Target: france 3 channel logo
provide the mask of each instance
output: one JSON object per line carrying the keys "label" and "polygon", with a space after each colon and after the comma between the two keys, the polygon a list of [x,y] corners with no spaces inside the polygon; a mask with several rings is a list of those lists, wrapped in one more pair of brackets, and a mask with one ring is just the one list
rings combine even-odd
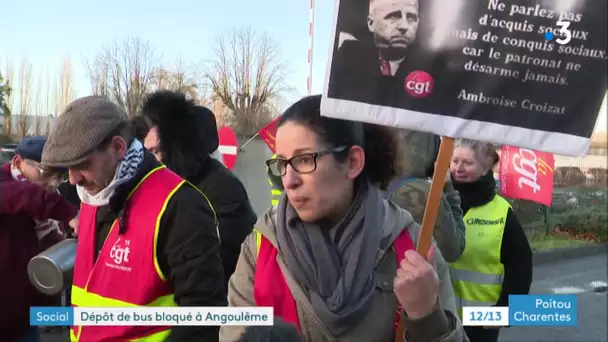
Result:
{"label": "france 3 channel logo", "polygon": [[569,27],[570,27],[571,22],[561,20],[556,23],[558,29],[554,29],[548,28],[544,35],[546,41],[551,41],[555,39],[555,42],[561,45],[565,45],[569,43],[572,38],[572,34]]}
{"label": "france 3 channel logo", "polygon": [[549,327],[562,326],[578,326],[578,308],[576,295],[509,295],[509,307],[463,307],[463,312],[462,321],[464,326],[545,326]]}

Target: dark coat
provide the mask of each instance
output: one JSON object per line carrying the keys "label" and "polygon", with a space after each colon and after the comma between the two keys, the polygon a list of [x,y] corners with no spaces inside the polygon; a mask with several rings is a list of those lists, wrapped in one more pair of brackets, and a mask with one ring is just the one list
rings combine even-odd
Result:
{"label": "dark coat", "polygon": [[330,97],[335,97],[348,100],[368,103],[388,105],[397,99],[406,96],[404,81],[408,74],[415,70],[416,65],[412,63],[411,56],[405,56],[394,76],[383,76],[381,71],[379,54],[375,46],[357,41],[350,41],[346,40],[334,55],[332,66],[328,92]]}
{"label": "dark coat", "polygon": [[[459,102],[457,95],[460,90],[458,82],[454,82],[454,78],[461,72],[462,66],[456,66],[449,59],[454,57],[447,52],[429,52],[415,45],[411,48],[393,77],[381,75],[380,60],[378,52],[374,45],[360,41],[346,40],[333,56],[328,87],[328,97],[370,104],[404,109],[421,112],[449,115],[453,108],[458,108]],[[413,71],[423,71],[429,74],[433,80],[433,88],[430,94],[422,98],[413,97],[406,90],[406,79]]]}
{"label": "dark coat", "polygon": [[218,161],[210,157],[199,174],[190,181],[198,187],[210,200],[219,218],[219,227],[221,242],[221,255],[224,268],[225,281],[226,287],[230,277],[234,272],[243,241],[252,232],[257,216],[250,202],[245,188],[241,181],[229,170]]}

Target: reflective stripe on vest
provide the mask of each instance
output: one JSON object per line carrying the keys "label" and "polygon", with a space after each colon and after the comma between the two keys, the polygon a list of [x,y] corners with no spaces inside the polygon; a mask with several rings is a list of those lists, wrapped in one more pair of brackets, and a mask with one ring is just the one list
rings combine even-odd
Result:
{"label": "reflective stripe on vest", "polygon": [[276,189],[272,189],[271,192],[271,202],[272,206],[278,205],[278,204],[283,193],[281,190]]}
{"label": "reflective stripe on vest", "polygon": [[501,246],[507,214],[510,207],[509,203],[499,195],[495,195],[492,201],[480,207],[471,208],[463,218],[466,228],[466,246],[464,251],[457,261],[450,264],[450,274],[459,314],[462,318],[462,306],[493,306],[498,300],[501,293],[504,274],[504,265],[500,262]]}
{"label": "reflective stripe on vest", "polygon": [[[301,328],[297,310],[297,305],[295,300],[281,270],[277,259],[278,251],[260,232],[254,229],[256,237],[257,255],[254,278],[254,297],[256,306],[268,306],[274,308],[274,315],[282,318],[284,321],[295,325],[297,329],[301,332]],[[402,232],[393,243],[397,265],[400,264],[406,251],[415,248],[408,229],[404,228]],[[397,301],[398,307],[394,319],[394,333],[398,330],[402,310],[401,306]]]}
{"label": "reflective stripe on vest", "polygon": [[[269,176],[268,181],[271,187],[271,205],[273,206],[278,205],[280,199],[283,193],[284,192],[280,189],[276,188],[274,183],[273,183],[271,178]],[[276,158],[276,154],[275,153],[272,157],[272,158]]]}
{"label": "reflective stripe on vest", "polygon": [[185,183],[189,184],[192,187],[203,196],[209,207],[213,215],[214,219],[214,223],[217,236],[220,243],[221,243],[221,239],[219,227],[219,219],[216,211],[215,210],[213,205],[207,196],[196,186],[190,182],[186,180],[185,179]]}
{"label": "reflective stripe on vest", "polygon": [[[124,232],[120,233],[120,221],[116,218],[95,262],[94,257],[97,208],[82,203],[79,219],[79,233],[72,291],[72,306],[92,307],[176,306],[173,295],[173,290],[160,268],[157,258],[157,242],[159,226],[168,202],[185,181],[164,166],[151,170],[130,193],[125,207]],[[72,341],[92,342],[114,340],[145,341],[164,341],[170,333],[170,327],[160,326],[94,326],[80,327],[74,326],[70,335]]]}

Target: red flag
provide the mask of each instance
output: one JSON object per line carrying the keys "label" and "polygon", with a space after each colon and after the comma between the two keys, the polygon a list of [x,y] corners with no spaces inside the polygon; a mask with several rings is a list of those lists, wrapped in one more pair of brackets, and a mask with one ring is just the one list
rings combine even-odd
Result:
{"label": "red flag", "polygon": [[554,171],[554,156],[550,153],[537,151],[511,146],[502,146],[500,162],[500,184],[501,192],[504,196],[516,199],[524,199],[551,206],[553,189]]}
{"label": "red flag", "polygon": [[278,126],[279,116],[274,119],[259,131],[259,134],[265,143],[271,150],[274,153],[276,153],[276,149],[275,144],[276,134]]}

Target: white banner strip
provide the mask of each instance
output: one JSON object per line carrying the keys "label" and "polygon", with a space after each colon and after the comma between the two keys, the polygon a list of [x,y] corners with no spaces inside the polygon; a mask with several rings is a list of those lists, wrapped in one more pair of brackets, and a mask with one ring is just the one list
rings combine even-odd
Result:
{"label": "white banner strip", "polygon": [[219,145],[218,149],[220,153],[224,154],[237,155],[238,150],[236,146],[226,145]]}
{"label": "white banner strip", "polygon": [[79,326],[225,326],[272,326],[274,322],[273,307],[268,307],[74,307],[74,325]]}

